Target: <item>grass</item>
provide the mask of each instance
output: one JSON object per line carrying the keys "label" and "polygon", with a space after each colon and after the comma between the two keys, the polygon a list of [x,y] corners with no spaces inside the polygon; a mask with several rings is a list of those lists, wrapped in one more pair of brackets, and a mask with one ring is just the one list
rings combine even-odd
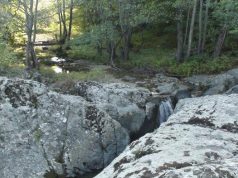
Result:
{"label": "grass", "polygon": [[[117,66],[129,70],[135,68],[143,68],[148,70],[159,71],[165,71],[171,75],[188,76],[195,74],[214,74],[219,73],[232,68],[233,67],[238,66],[238,58],[227,56],[225,55],[219,58],[215,59],[205,56],[197,57],[197,56],[189,58],[182,63],[177,63],[175,59],[175,49],[166,49],[159,47],[153,47],[141,49],[136,51],[132,50],[130,54],[130,59],[127,61],[121,60],[117,58],[116,61]],[[105,54],[102,57],[97,55],[97,51],[93,47],[89,46],[82,46],[79,48],[75,47],[70,50],[70,58],[77,59],[87,59],[92,61],[96,61],[99,63],[109,63]]]}
{"label": "grass", "polygon": [[99,63],[105,63],[107,62],[106,58],[107,59],[105,52],[105,50],[102,55],[103,56],[98,55],[96,48],[90,45],[82,45],[78,46],[72,45],[70,50],[67,51],[67,55],[70,59],[74,59],[76,60],[81,59],[88,60]]}
{"label": "grass", "polygon": [[179,75],[188,76],[196,74],[215,74],[220,73],[233,68],[234,67],[238,66],[238,59],[236,58],[235,58],[224,56],[221,57],[216,59],[210,58],[192,58],[185,61],[184,63],[178,64],[175,62],[168,66],[168,72],[174,74]]}
{"label": "grass", "polygon": [[[119,49],[117,53],[116,63],[117,67],[125,69],[130,73],[131,69],[138,68],[149,70],[166,72],[171,75],[188,76],[195,74],[216,74],[230,69],[238,65],[238,58],[234,56],[227,54],[218,59],[213,59],[206,56],[198,57],[193,57],[181,63],[178,64],[175,59],[175,41],[176,37],[166,35],[160,36],[161,32],[156,31],[152,29],[143,31],[143,33],[139,32],[132,35],[132,42],[133,46],[130,53],[130,60],[126,61],[119,59]],[[67,55],[67,58],[77,60],[82,59],[91,61],[97,64],[109,64],[108,56],[104,48],[102,56],[98,55],[96,48],[92,45],[82,45],[76,46],[75,44],[71,44],[69,50],[59,48],[59,45],[49,47],[48,51],[42,51],[41,47],[36,47],[37,57],[40,59],[48,59],[54,56]],[[50,67],[42,66],[41,71],[43,78],[47,78],[49,82],[68,80],[108,80],[112,76],[104,69],[98,67],[86,72],[75,72],[56,74]],[[24,62],[16,59],[23,59],[23,51],[21,48],[15,49],[15,55],[7,46],[0,43],[0,74],[11,77],[23,75],[22,74],[24,66],[21,66],[15,61]]]}
{"label": "grass", "polygon": [[[117,57],[115,61],[117,67],[125,69],[129,71],[134,68],[143,68],[147,70],[160,71],[164,71],[172,75],[189,76],[195,74],[214,74],[222,72],[231,68],[238,65],[237,59],[226,53],[226,55],[231,57],[222,56],[221,58],[217,59],[210,58],[206,56],[198,57],[193,57],[183,62],[178,64],[175,59],[176,37],[171,33],[166,33],[166,31],[171,31],[171,29],[162,29],[162,31],[158,31],[157,28],[152,28],[150,27],[143,30],[143,32],[137,32],[133,34],[132,39],[132,48],[130,54],[130,60],[126,61],[120,59],[120,50],[117,51]],[[77,45],[73,43],[70,43],[70,49],[65,51],[64,50],[51,49],[51,53],[59,53],[66,54],[69,59],[77,60],[81,59],[90,61],[95,62],[98,64],[110,64],[106,50],[104,49],[101,56],[97,53],[97,49],[93,45],[87,44],[82,43],[81,45]],[[73,79],[77,78],[81,79],[90,78],[94,78],[93,74],[89,74],[74,72],[70,73],[72,74],[66,76],[66,78],[71,76]],[[48,56],[40,53],[42,58],[46,58]]]}
{"label": "grass", "polygon": [[0,68],[0,76],[4,76],[12,78],[13,77],[19,77],[19,78],[23,77],[24,69],[25,68],[24,65],[20,64],[14,64],[10,65],[1,65]]}
{"label": "grass", "polygon": [[222,72],[230,69],[236,66],[238,66],[238,58],[223,56],[219,58],[214,59],[206,56],[200,57],[193,57],[186,60],[182,63],[177,63],[175,59],[174,58],[174,51],[168,50],[144,49],[146,50],[142,50],[142,52],[138,54],[134,54],[131,58],[131,60],[124,64],[131,67],[146,67],[158,71],[162,69],[168,73],[175,75],[186,76],[190,76],[196,74],[214,74]]}
{"label": "grass", "polygon": [[[234,55],[234,50],[232,55],[226,52],[225,55],[217,59],[213,59],[212,57],[204,56],[199,56],[201,57],[194,56],[186,60],[182,63],[177,63],[175,59],[176,43],[176,33],[172,33],[174,29],[161,28],[158,32],[158,28],[148,27],[143,30],[143,32],[135,32],[132,37],[132,48],[130,54],[130,60],[126,61],[119,59],[120,52],[118,49],[117,54],[116,63],[117,67],[125,69],[129,71],[134,68],[144,68],[147,70],[160,71],[164,71],[172,75],[189,76],[195,74],[214,74],[219,73],[232,68],[238,65],[238,61],[236,57],[238,54]],[[69,57],[76,59],[84,59],[96,61],[100,63],[109,64],[108,57],[105,49],[102,56],[99,56],[94,46],[90,45],[82,45],[78,46],[72,46],[72,49],[68,53]]]}
{"label": "grass", "polygon": [[148,49],[143,49],[137,52],[133,52],[133,50],[130,55],[130,60],[126,61],[119,61],[119,66],[125,68],[142,67],[150,68],[156,70],[157,70],[162,67],[170,65],[173,61],[173,52],[168,50],[164,50],[153,48],[146,48]]}
{"label": "grass", "polygon": [[105,69],[99,67],[93,68],[93,69],[89,71],[75,72],[65,73],[65,72],[57,74],[54,71],[51,67],[43,66],[42,66],[40,71],[43,77],[44,78],[45,78],[51,83],[61,81],[67,81],[71,80],[76,81],[89,81],[87,80],[96,81],[107,81],[111,76],[107,73]]}

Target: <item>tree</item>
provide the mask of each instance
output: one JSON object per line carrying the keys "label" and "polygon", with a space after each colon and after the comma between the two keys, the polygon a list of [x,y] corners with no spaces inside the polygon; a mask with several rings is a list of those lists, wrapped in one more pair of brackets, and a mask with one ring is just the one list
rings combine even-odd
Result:
{"label": "tree", "polygon": [[199,9],[199,27],[198,42],[197,53],[200,54],[202,50],[202,34],[203,24],[202,20],[203,16],[203,0],[199,0],[199,6],[200,4]]}
{"label": "tree", "polygon": [[214,48],[213,57],[219,57],[221,53],[227,34],[228,36],[229,30],[231,30],[238,29],[238,6],[238,2],[235,0],[224,0],[222,1],[218,1],[214,3],[214,10],[213,15],[215,19],[217,22],[219,28],[218,32],[219,31],[217,39],[217,41]]}
{"label": "tree", "polygon": [[195,20],[196,12],[197,8],[198,0],[194,0],[193,4],[194,2],[193,8],[191,20],[190,27],[188,42],[188,46],[186,56],[186,58],[190,57],[191,53],[192,44],[193,36],[194,28]]}
{"label": "tree", "polygon": [[37,60],[35,51],[34,46],[35,37],[36,33],[37,20],[38,4],[38,0],[18,0],[19,6],[23,11],[25,15],[25,32],[27,36],[26,55],[26,60],[28,68],[31,69],[33,68],[38,69],[39,67],[39,65]]}
{"label": "tree", "polygon": [[[61,44],[63,44],[67,41],[70,41],[71,36],[72,32],[73,13],[74,5],[74,0],[56,0],[56,4],[58,17],[59,25],[59,40]],[[69,21],[67,17],[67,12],[66,12],[69,8]],[[68,25],[67,23],[68,21]]]}
{"label": "tree", "polygon": [[[176,13],[177,21],[177,45],[176,58],[177,62],[181,62],[182,58],[183,58],[183,54],[184,42],[185,41],[186,41],[186,37],[187,35],[186,36],[185,34],[185,39],[184,41],[183,36],[183,28],[182,11],[180,7],[177,7],[177,15]],[[186,27],[186,35],[187,34],[187,29]],[[187,25],[188,27],[188,22]]]}
{"label": "tree", "polygon": [[206,3],[205,7],[206,6],[204,21],[203,30],[202,40],[201,51],[202,54],[204,51],[206,42],[207,38],[206,40],[207,35],[208,21],[209,14],[208,14],[209,12],[210,0],[207,0]]}
{"label": "tree", "polygon": [[106,49],[108,54],[111,65],[115,66],[115,59],[120,57],[120,59],[127,60],[129,59],[130,49],[132,45],[131,40],[133,33],[134,28],[138,27],[140,24],[147,23],[148,19],[149,19],[147,10],[145,10],[144,6],[147,1],[143,0],[138,1],[116,0],[104,0],[100,1],[94,0],[86,0],[82,2],[83,13],[84,17],[86,26],[87,26],[86,31],[90,33],[90,40],[92,44],[96,44],[99,54],[102,54],[102,49]]}
{"label": "tree", "polygon": [[70,0],[70,7],[68,8],[70,8],[69,23],[68,27],[69,27],[67,36],[67,40],[70,41],[71,36],[72,32],[72,28],[73,18],[73,14],[74,4],[74,0]]}

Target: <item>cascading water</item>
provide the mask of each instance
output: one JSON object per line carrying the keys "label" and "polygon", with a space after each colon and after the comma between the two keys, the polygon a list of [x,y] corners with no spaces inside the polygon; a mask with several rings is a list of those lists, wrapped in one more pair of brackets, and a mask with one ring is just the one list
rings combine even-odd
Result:
{"label": "cascading water", "polygon": [[167,99],[161,102],[158,109],[157,119],[158,125],[159,126],[164,122],[166,122],[171,114],[173,113],[173,107],[172,102],[170,98],[167,98]]}

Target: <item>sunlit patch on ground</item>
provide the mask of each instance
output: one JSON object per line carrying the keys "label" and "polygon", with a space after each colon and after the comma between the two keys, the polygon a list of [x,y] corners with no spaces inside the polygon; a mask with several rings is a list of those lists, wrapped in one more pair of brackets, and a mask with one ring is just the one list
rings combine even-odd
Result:
{"label": "sunlit patch on ground", "polygon": [[63,72],[63,69],[58,66],[54,65],[56,66],[52,66],[51,68],[54,72],[58,74]]}

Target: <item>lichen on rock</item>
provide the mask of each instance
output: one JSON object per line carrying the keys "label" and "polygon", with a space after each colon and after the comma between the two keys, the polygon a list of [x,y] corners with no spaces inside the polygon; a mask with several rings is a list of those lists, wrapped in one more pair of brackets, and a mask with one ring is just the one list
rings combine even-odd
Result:
{"label": "lichen on rock", "polygon": [[138,140],[131,143],[122,154],[121,154],[106,168],[99,174],[96,178],[147,178],[156,178],[161,177],[166,178],[177,177],[175,178],[196,177],[204,178],[208,177],[219,178],[223,177],[234,178],[238,177],[238,139],[237,125],[238,119],[238,95],[234,94],[232,95],[218,95],[196,98],[180,100],[175,110],[174,114],[170,116],[169,120],[165,123],[153,133],[146,134]]}

